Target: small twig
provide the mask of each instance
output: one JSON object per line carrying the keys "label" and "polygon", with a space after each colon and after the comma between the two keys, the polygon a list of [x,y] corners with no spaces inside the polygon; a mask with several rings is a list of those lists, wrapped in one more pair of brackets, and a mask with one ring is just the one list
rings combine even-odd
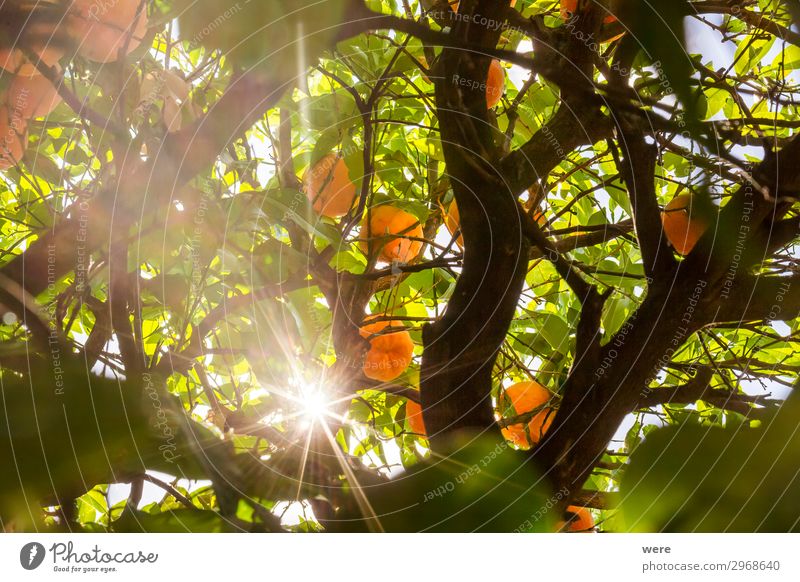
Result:
{"label": "small twig", "polygon": [[190,499],[178,491],[174,486],[148,474],[144,474],[141,478],[143,481],[147,481],[161,488],[172,496],[177,500],[188,508],[197,509]]}

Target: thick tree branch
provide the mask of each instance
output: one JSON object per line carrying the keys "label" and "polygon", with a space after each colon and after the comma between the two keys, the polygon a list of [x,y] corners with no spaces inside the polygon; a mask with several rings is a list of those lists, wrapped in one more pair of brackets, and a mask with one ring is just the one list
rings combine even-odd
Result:
{"label": "thick tree branch", "polygon": [[697,369],[694,377],[689,380],[686,384],[673,388],[657,389],[648,389],[642,393],[637,406],[643,408],[665,404],[673,401],[681,403],[693,402],[700,399],[699,396],[708,390],[713,376],[712,368],[702,367]]}
{"label": "thick tree branch", "polygon": [[95,322],[84,345],[84,354],[87,364],[87,368],[91,369],[99,357],[107,342],[111,339],[112,333],[111,316],[108,304],[92,296],[88,296],[84,300],[87,306],[95,318]]}
{"label": "thick tree branch", "polygon": [[764,321],[777,320],[790,321],[800,317],[800,275],[796,274],[790,277],[743,275],[725,283],[723,292],[717,308],[713,314],[713,320],[708,323],[740,323],[748,321]]}
{"label": "thick tree branch", "polygon": [[660,216],[660,211],[655,188],[655,172],[658,153],[658,146],[646,144],[644,133],[623,117],[617,116],[621,144],[624,149],[624,158],[618,162],[618,168],[626,184],[630,198],[637,238],[642,255],[644,269],[647,276],[654,280],[660,280],[675,270],[676,262],[663,233]]}
{"label": "thick tree branch", "polygon": [[701,391],[689,389],[688,385],[676,388],[655,390],[645,399],[641,403],[642,409],[667,404],[693,404],[700,399],[717,408],[738,413],[744,416],[754,418],[762,416],[764,409],[752,406],[755,404],[764,404],[766,397],[758,396],[753,396],[721,389],[706,389]]}
{"label": "thick tree branch", "polygon": [[766,241],[763,241],[762,248],[766,248],[768,255],[772,255],[777,251],[788,245],[800,236],[800,215],[777,221],[764,233]]}
{"label": "thick tree branch", "polygon": [[726,389],[717,389],[711,388],[710,383],[713,376],[713,368],[709,366],[704,366],[697,369],[695,377],[685,384],[676,387],[649,389],[641,396],[636,408],[648,408],[668,404],[693,404],[700,399],[718,408],[739,413],[745,416],[755,417],[760,415],[763,409],[754,407],[753,405],[768,405],[768,395],[750,395]]}
{"label": "thick tree branch", "polygon": [[500,172],[503,176],[509,190],[516,193],[520,193],[535,184],[541,182],[573,151],[579,147],[589,145],[610,137],[612,130],[612,126],[608,118],[601,114],[599,109],[589,105],[581,106],[577,104],[572,107],[562,105],[553,117],[525,144],[518,149],[511,152],[500,161]]}
{"label": "thick tree branch", "polygon": [[[723,278],[727,278],[730,267],[734,264],[744,270],[764,259],[769,245],[769,233],[772,224],[782,218],[800,194],[800,134],[795,136],[779,152],[767,152],[765,159],[753,169],[750,176],[743,176],[743,184],[731,197],[719,214],[717,223],[699,240],[695,251],[686,259],[693,271],[705,270],[708,257],[711,257],[712,272],[709,276],[712,289],[724,285]],[[761,244],[754,244],[750,241],[760,240]],[[734,261],[738,253],[743,257]]]}
{"label": "thick tree branch", "polygon": [[[529,245],[521,229],[525,215],[517,201],[517,192],[510,190],[497,163],[500,151],[495,145],[495,131],[488,119],[485,90],[470,90],[457,80],[470,80],[470,86],[483,88],[490,60],[482,54],[446,48],[439,59],[440,74],[435,85],[437,109],[445,158],[459,209],[465,250],[462,271],[444,317],[439,321],[423,328],[424,347],[421,374],[421,397],[425,422],[432,447],[436,450],[450,432],[460,429],[493,430],[495,426],[490,396],[494,363],[514,314],[526,273]],[[495,46],[500,32],[459,22],[452,33],[464,43],[487,47]],[[459,9],[470,15],[474,11],[495,19],[508,4],[485,0],[467,0]]]}
{"label": "thick tree branch", "polygon": [[610,510],[614,509],[619,505],[620,495],[617,493],[588,490],[581,490],[574,495],[573,502],[576,506],[587,507],[602,510]]}

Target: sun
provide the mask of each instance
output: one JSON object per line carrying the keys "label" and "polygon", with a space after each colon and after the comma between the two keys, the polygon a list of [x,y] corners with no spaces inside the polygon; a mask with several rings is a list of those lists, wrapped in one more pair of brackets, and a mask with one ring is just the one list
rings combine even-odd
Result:
{"label": "sun", "polygon": [[317,385],[311,384],[301,388],[298,402],[303,414],[307,419],[312,420],[320,419],[328,413],[328,408],[329,402],[327,397],[323,390]]}
{"label": "sun", "polygon": [[270,387],[266,390],[275,394],[289,403],[289,408],[283,408],[279,414],[266,417],[262,421],[269,423],[289,421],[296,422],[298,427],[301,431],[310,430],[314,427],[331,421],[338,425],[347,421],[338,410],[339,405],[350,400],[347,398],[334,398],[330,384],[321,379],[309,379],[297,374],[290,377],[285,385]]}

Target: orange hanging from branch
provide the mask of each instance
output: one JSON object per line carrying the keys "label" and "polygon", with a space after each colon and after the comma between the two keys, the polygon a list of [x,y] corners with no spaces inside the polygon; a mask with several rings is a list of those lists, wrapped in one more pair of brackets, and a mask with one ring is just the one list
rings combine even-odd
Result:
{"label": "orange hanging from branch", "polygon": [[[381,321],[364,325],[360,330],[361,336],[370,341],[370,348],[365,355],[362,371],[368,378],[384,382],[389,382],[397,378],[409,367],[413,356],[414,344],[409,333],[401,321]],[[391,331],[395,328],[399,331]]]}
{"label": "orange hanging from branch", "polygon": [[569,506],[566,511],[569,518],[558,523],[557,531],[565,531],[575,533],[586,533],[594,531],[595,523],[591,513],[587,507]]}
{"label": "orange hanging from branch", "polygon": [[361,248],[367,254],[372,251],[380,261],[391,263],[395,262],[406,263],[416,258],[422,249],[424,232],[418,218],[409,213],[390,205],[382,205],[371,209],[368,215],[368,221],[362,225],[362,239],[368,239],[361,242]]}
{"label": "orange hanging from branch", "polygon": [[[522,423],[511,425],[501,429],[505,438],[520,448],[527,449],[536,445],[551,424],[555,414],[555,409],[551,407],[544,407],[541,411],[535,414],[526,425]],[[552,394],[543,386],[534,380],[515,384],[505,389],[501,398],[509,399],[517,415],[522,415],[533,411],[547,404],[552,399]]]}
{"label": "orange hanging from branch", "polygon": [[706,231],[708,227],[707,221],[697,215],[696,210],[693,216],[693,197],[689,194],[684,194],[676,197],[667,204],[661,215],[662,224],[666,235],[670,243],[678,253],[685,256],[689,254]]}
{"label": "orange hanging from branch", "polygon": [[486,86],[486,94],[487,108],[492,109],[500,102],[504,93],[505,83],[505,72],[499,60],[495,59],[491,63],[488,72]]}
{"label": "orange hanging from branch", "polygon": [[460,213],[456,201],[454,199],[445,212],[443,208],[443,217],[445,225],[452,237],[458,232],[458,236],[455,242],[458,246],[458,247],[463,249],[463,236],[460,232]]}
{"label": "orange hanging from branch", "polygon": [[414,433],[420,435],[427,435],[422,413],[421,405],[413,401],[409,400],[406,402],[405,417],[410,430]]}
{"label": "orange hanging from branch", "polygon": [[323,157],[312,166],[306,173],[303,180],[304,189],[308,198],[317,214],[331,218],[338,218],[348,214],[357,196],[356,185],[351,181],[349,171],[344,160],[336,154],[331,153]]}
{"label": "orange hanging from branch", "polygon": [[86,59],[100,63],[106,63],[118,60],[122,52],[126,55],[138,48],[147,33],[148,19],[146,11],[147,3],[140,0],[74,0],[66,19],[68,32],[78,47],[78,53]]}
{"label": "orange hanging from branch", "polygon": [[18,75],[12,79],[5,97],[5,104],[10,111],[24,119],[47,116],[60,104],[62,100],[56,89],[46,77],[39,75],[29,77]]}

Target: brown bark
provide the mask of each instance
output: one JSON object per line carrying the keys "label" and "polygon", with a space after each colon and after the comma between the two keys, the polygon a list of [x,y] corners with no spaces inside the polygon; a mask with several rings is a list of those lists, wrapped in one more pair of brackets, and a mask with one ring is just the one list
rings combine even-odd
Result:
{"label": "brown bark", "polygon": [[[517,202],[518,192],[510,189],[499,169],[499,149],[494,144],[497,136],[490,122],[486,106],[485,84],[490,58],[456,49],[445,48],[439,60],[440,80],[436,85],[436,100],[443,147],[450,179],[459,208],[465,248],[462,272],[443,318],[423,329],[424,348],[421,375],[421,397],[428,434],[434,451],[450,432],[460,429],[496,430],[490,399],[494,362],[514,314],[526,273],[529,244],[522,232],[523,214]],[[458,23],[453,32],[464,43],[495,46],[499,33]],[[508,4],[483,0],[462,3],[461,11],[473,10],[487,17],[497,17]]]}

